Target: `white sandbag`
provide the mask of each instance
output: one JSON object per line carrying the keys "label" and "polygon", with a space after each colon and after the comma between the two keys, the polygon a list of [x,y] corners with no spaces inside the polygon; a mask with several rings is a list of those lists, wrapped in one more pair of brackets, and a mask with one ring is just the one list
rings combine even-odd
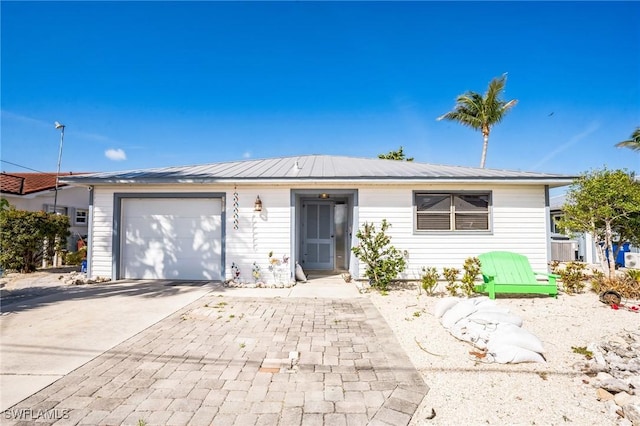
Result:
{"label": "white sandbag", "polygon": [[307,278],[304,272],[302,267],[296,262],[295,273],[295,277],[296,281],[303,282],[307,282]]}
{"label": "white sandbag", "polygon": [[471,303],[477,306],[486,305],[494,305],[496,304],[495,300],[490,299],[488,296],[477,296],[479,297],[475,297],[468,299],[464,299],[466,300],[470,303]]}
{"label": "white sandbag", "polygon": [[460,299],[456,297],[449,297],[441,299],[434,308],[434,314],[436,318],[441,318],[445,312],[458,303]]}
{"label": "white sandbag", "polygon": [[539,353],[544,353],[545,351],[541,341],[535,335],[528,331],[513,324],[505,323],[501,323],[496,327],[496,331],[492,333],[488,342],[487,347],[491,351],[496,347],[507,345],[511,345]]}
{"label": "white sandbag", "polygon": [[497,311],[489,311],[479,310],[467,317],[472,321],[482,324],[490,324],[509,323],[521,327],[523,322],[522,318],[514,314],[501,312]]}
{"label": "white sandbag", "polygon": [[441,319],[442,325],[447,329],[448,329],[459,320],[468,316],[477,310],[476,304],[471,303],[467,300],[461,300],[456,304],[445,312]]}
{"label": "white sandbag", "polygon": [[477,302],[476,303],[478,307],[479,310],[483,310],[491,308],[497,308],[497,304],[495,300],[489,299],[488,297],[482,296],[484,297],[479,297]]}
{"label": "white sandbag", "polygon": [[492,330],[482,325],[469,320],[468,318],[463,318],[453,324],[449,330],[451,335],[458,339],[472,344],[479,349],[485,349]]}
{"label": "white sandbag", "polygon": [[546,361],[540,353],[513,345],[505,344],[501,344],[489,349],[487,353],[489,359],[493,360],[494,362],[503,364],[510,363],[522,363],[531,362],[546,363]]}

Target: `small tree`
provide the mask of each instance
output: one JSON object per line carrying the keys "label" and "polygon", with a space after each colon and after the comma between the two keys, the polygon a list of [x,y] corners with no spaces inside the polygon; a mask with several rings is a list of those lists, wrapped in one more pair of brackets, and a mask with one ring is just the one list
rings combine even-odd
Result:
{"label": "small tree", "polygon": [[401,145],[400,148],[396,151],[391,151],[387,154],[380,154],[379,153],[378,158],[382,159],[386,159],[411,162],[415,159],[413,158],[407,158],[404,153],[403,151],[403,147]]}
{"label": "small tree", "polygon": [[425,291],[428,296],[432,296],[437,285],[437,280],[438,282],[439,275],[435,267],[424,267],[424,265],[421,269],[421,286]]}
{"label": "small tree", "polygon": [[50,258],[55,252],[59,252],[66,244],[66,238],[70,235],[69,228],[69,220],[67,216],[52,213],[23,211],[12,208],[0,211],[0,263],[6,269],[14,269],[24,273],[35,271],[40,260],[45,256]]}
{"label": "small tree", "polygon": [[360,242],[358,246],[352,248],[352,251],[356,257],[366,265],[365,275],[369,278],[372,285],[373,286],[382,290],[387,290],[388,286],[406,267],[406,262],[404,257],[400,251],[390,244],[391,238],[385,233],[391,225],[384,218],[381,224],[380,231],[377,231],[374,224],[365,222],[358,231],[356,235]]}
{"label": "small tree", "polygon": [[[573,232],[588,232],[593,238],[604,270],[608,272],[610,280],[615,277],[615,259],[624,242],[637,243],[640,239],[640,182],[635,179],[634,174],[623,170],[609,170],[605,167],[601,170],[595,170],[584,174],[573,183],[567,193],[566,202],[563,207],[564,217],[558,221],[559,226]],[[610,256],[605,256],[605,249]],[[616,251],[612,249],[617,244]]]}

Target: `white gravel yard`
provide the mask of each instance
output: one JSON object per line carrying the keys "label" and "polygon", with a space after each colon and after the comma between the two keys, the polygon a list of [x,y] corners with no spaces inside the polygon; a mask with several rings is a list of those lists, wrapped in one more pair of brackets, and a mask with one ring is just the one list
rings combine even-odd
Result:
{"label": "white gravel yard", "polygon": [[615,310],[599,301],[597,294],[591,292],[575,295],[560,294],[557,299],[549,297],[497,297],[497,303],[523,319],[523,328],[531,332],[541,340],[544,346],[547,363],[498,364],[481,362],[468,352],[475,350],[472,345],[454,338],[440,323],[433,313],[441,297],[418,295],[418,290],[391,290],[386,296],[372,290],[368,295],[390,326],[417,369],[422,373],[430,391],[412,420],[412,425],[558,425],[562,424],[585,425],[631,425],[629,421],[611,412],[610,405],[598,400],[595,387],[590,383],[595,379],[582,373],[576,364],[585,363],[585,356],[574,352],[572,347],[584,347],[593,342],[606,341],[626,331],[640,332],[640,314],[623,309]]}

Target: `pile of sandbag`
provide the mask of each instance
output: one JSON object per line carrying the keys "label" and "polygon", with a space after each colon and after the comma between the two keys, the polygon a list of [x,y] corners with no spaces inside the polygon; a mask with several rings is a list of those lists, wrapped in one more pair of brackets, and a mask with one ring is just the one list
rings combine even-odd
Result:
{"label": "pile of sandbag", "polygon": [[499,363],[546,362],[543,355],[544,351],[542,343],[535,335],[522,328],[522,318],[510,312],[508,308],[498,306],[496,302],[485,296],[466,299],[452,297],[444,298],[436,305],[434,314],[445,328],[455,337],[463,341],[470,343],[483,352],[483,361]]}

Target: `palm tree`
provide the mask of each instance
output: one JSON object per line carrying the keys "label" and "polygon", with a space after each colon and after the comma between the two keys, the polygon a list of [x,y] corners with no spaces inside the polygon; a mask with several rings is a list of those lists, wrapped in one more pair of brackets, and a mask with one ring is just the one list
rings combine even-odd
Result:
{"label": "palm tree", "polygon": [[631,134],[631,139],[620,142],[615,145],[617,147],[626,147],[636,151],[640,151],[640,127],[639,127]]}
{"label": "palm tree", "polygon": [[453,110],[437,118],[437,120],[447,120],[456,121],[463,125],[482,132],[484,140],[480,166],[481,168],[485,167],[486,156],[489,136],[492,126],[500,122],[508,110],[517,104],[518,100],[503,101],[500,96],[505,87],[507,74],[505,73],[500,77],[494,78],[489,84],[487,91],[484,96],[475,92],[469,91],[457,97],[455,106]]}

